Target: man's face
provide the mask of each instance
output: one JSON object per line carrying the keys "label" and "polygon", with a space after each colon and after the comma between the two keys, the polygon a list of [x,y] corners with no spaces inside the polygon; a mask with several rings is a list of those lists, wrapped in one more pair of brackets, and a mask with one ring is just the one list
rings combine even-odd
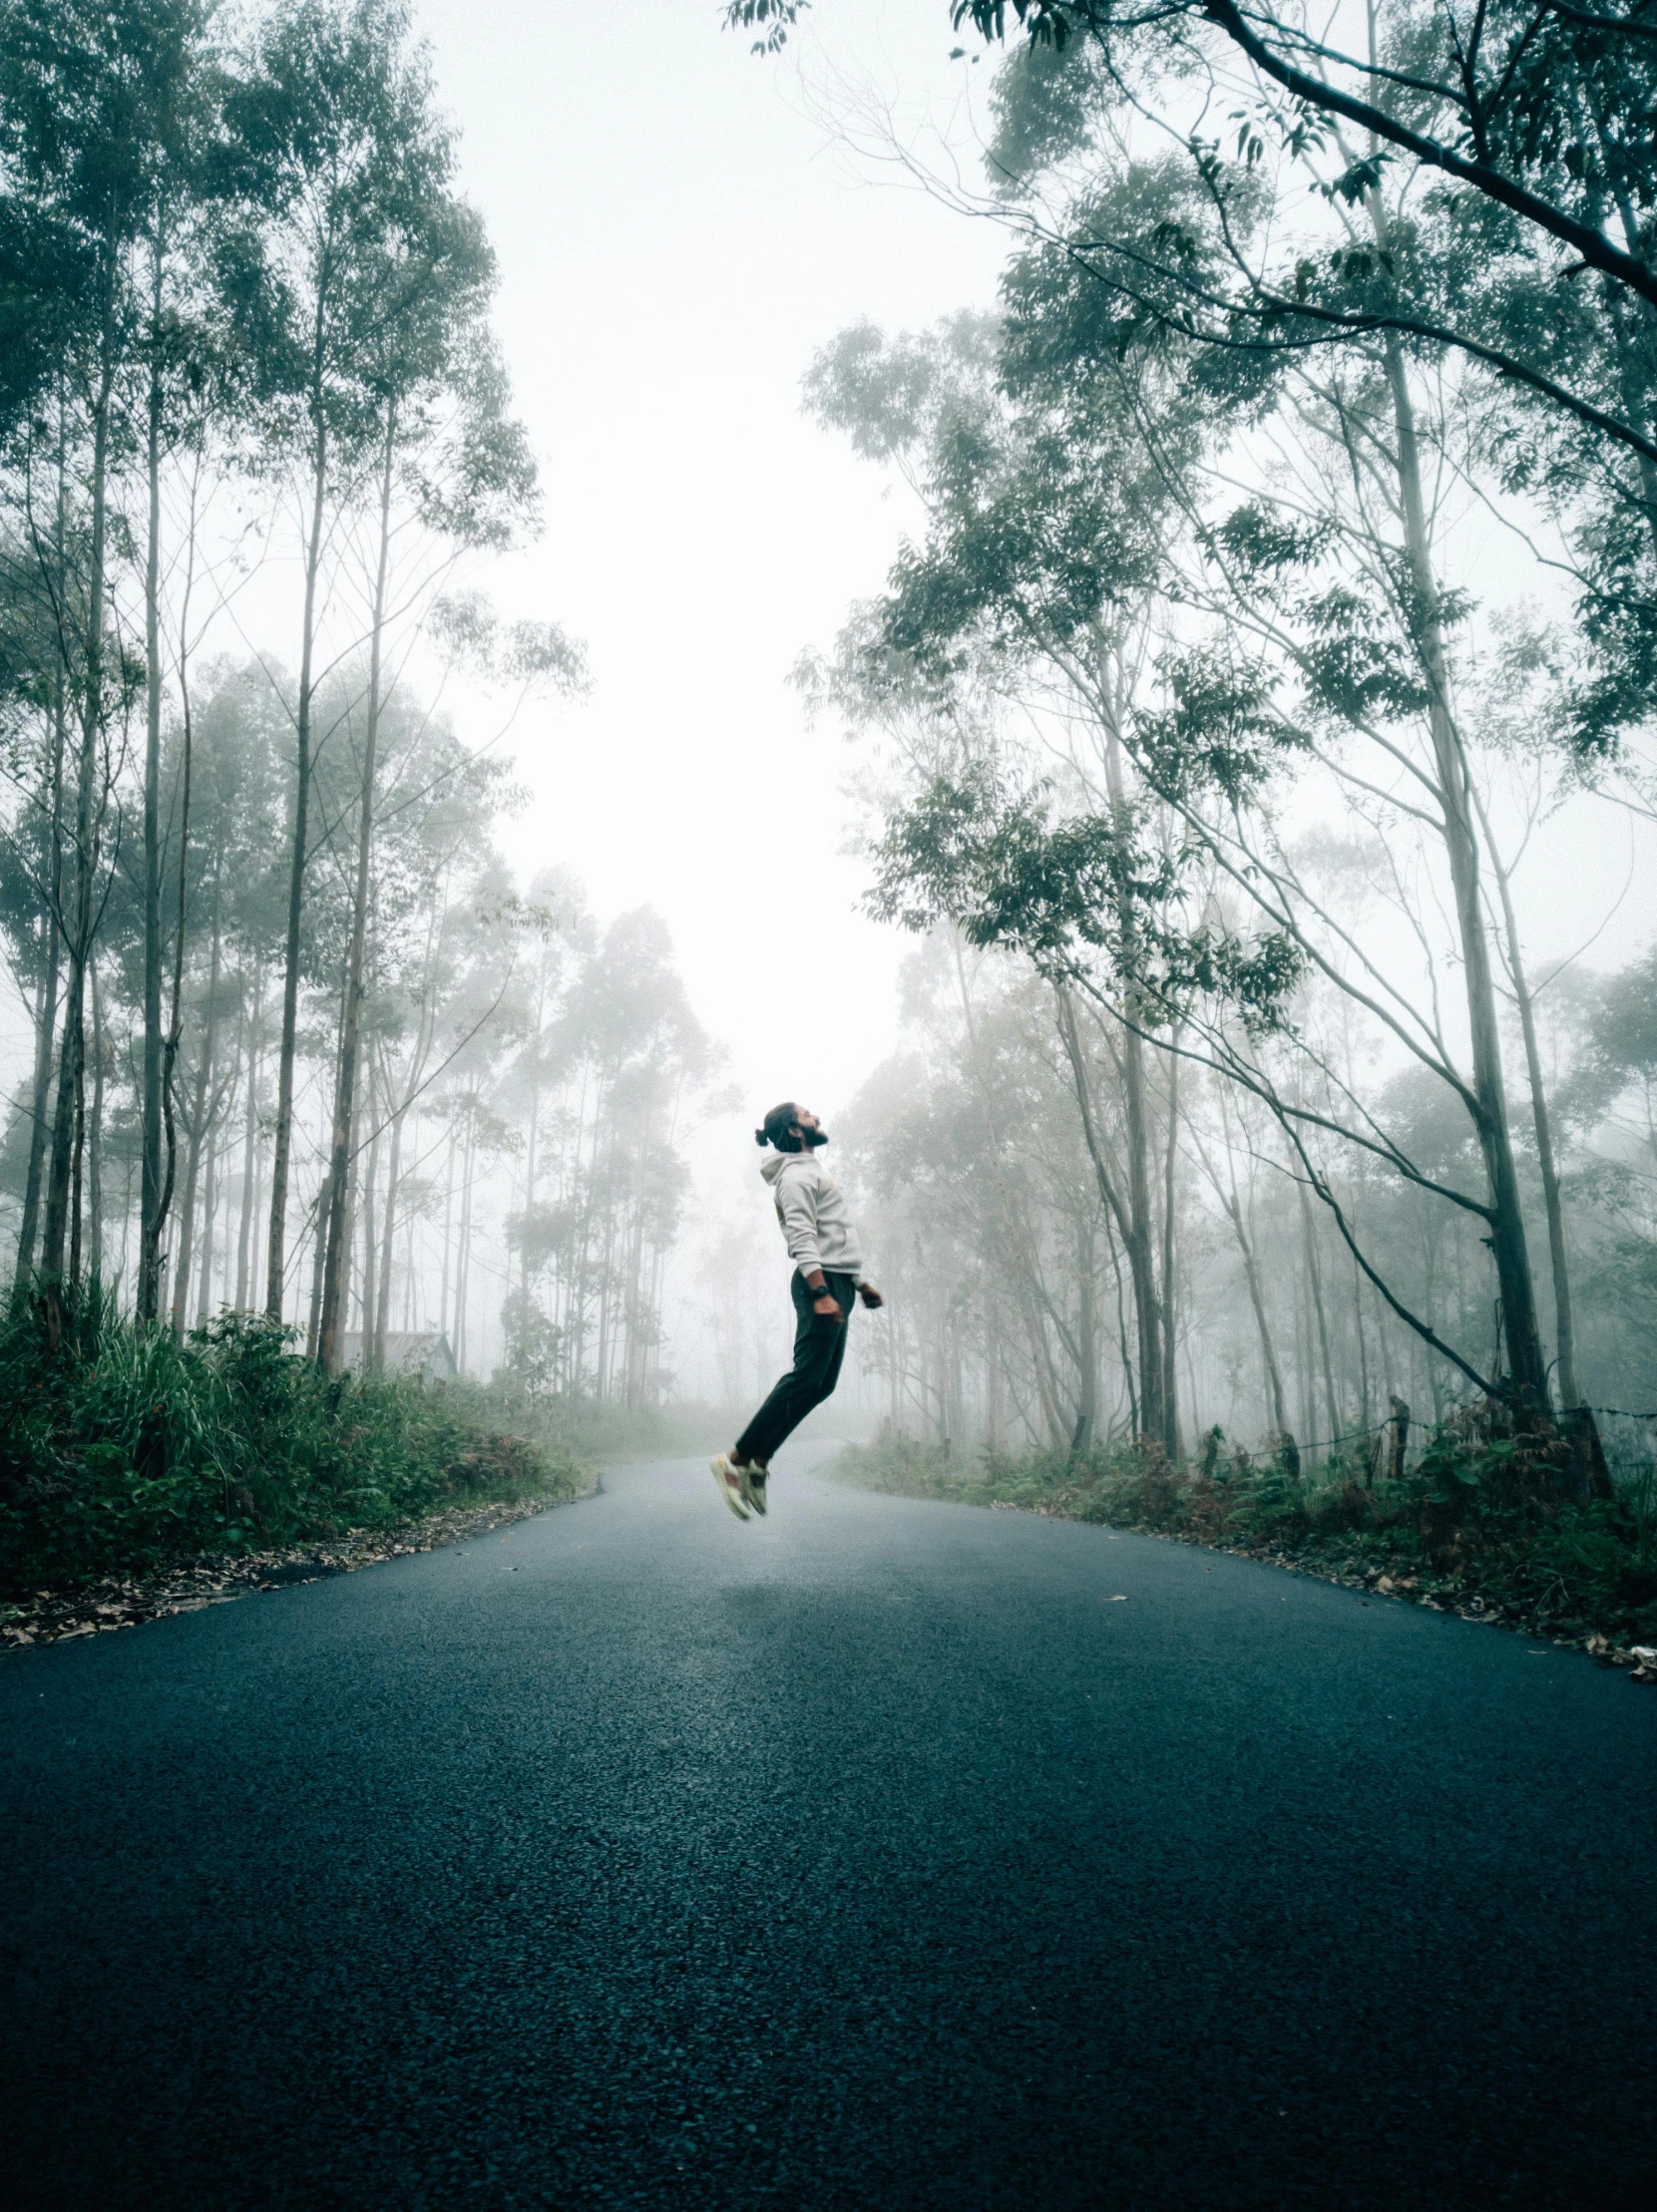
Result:
{"label": "man's face", "polygon": [[811,1150],[827,1144],[829,1140],[817,1117],[812,1113],[802,1110],[797,1117],[796,1126],[806,1149]]}

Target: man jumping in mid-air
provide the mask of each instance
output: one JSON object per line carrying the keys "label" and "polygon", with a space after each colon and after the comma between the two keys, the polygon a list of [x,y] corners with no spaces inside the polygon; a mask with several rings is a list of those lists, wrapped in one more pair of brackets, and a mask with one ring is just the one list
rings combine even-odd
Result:
{"label": "man jumping in mid-air", "polygon": [[797,1321],[792,1368],[776,1384],[729,1454],[721,1453],[711,1463],[714,1480],[729,1509],[740,1518],[766,1513],[770,1458],[808,1413],[832,1394],[840,1374],[854,1293],[871,1309],[882,1306],[882,1294],[862,1278],[857,1236],[842,1195],[814,1153],[829,1141],[816,1116],[789,1101],[772,1109],[755,1135],[756,1144],[773,1148],[759,1171],[772,1189],[777,1216],[795,1269],[791,1287]]}

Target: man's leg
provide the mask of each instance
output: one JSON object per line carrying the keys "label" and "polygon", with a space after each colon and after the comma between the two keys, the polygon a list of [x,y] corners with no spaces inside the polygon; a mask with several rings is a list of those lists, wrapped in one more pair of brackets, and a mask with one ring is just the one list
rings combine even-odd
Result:
{"label": "man's leg", "polygon": [[836,1332],[831,1357],[820,1379],[818,1403],[824,1402],[835,1391],[841,1372],[849,1334],[849,1320],[856,1303],[856,1278],[845,1274],[826,1275],[827,1286],[833,1291],[842,1313],[842,1324]]}
{"label": "man's leg", "polygon": [[851,1278],[839,1276],[826,1279],[842,1308],[839,1321],[815,1314],[812,1293],[797,1271],[791,1285],[797,1319],[793,1365],[773,1389],[738,1440],[733,1455],[738,1463],[768,1467],[771,1456],[815,1406],[833,1391],[841,1367],[851,1299]]}

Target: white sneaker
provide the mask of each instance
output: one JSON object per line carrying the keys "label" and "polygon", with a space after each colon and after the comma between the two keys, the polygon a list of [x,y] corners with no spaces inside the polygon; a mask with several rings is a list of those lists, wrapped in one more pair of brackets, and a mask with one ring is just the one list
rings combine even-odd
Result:
{"label": "white sneaker", "polygon": [[744,1499],[754,1513],[764,1518],[767,1512],[767,1494],[768,1470],[756,1463],[748,1463],[738,1467]]}
{"label": "white sneaker", "polygon": [[710,1462],[710,1469],[719,1493],[733,1514],[744,1521],[750,1516],[741,1473],[727,1455],[721,1453]]}

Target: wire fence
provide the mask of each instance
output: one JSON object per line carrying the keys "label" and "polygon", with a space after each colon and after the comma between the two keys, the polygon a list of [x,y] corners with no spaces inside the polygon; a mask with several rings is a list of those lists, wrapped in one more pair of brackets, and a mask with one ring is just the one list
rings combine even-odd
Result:
{"label": "wire fence", "polygon": [[[1393,1417],[1330,1439],[1305,1440],[1290,1436],[1297,1450],[1303,1453],[1334,1449],[1344,1444],[1391,1433],[1397,1425]],[[1641,1411],[1595,1404],[1584,1404],[1581,1409],[1602,1415],[1639,1422],[1657,1422],[1657,1410]],[[1418,1430],[1434,1425],[1411,1415],[1406,1417],[1405,1428]],[[1566,1414],[1578,1408],[1563,1408]]]}

